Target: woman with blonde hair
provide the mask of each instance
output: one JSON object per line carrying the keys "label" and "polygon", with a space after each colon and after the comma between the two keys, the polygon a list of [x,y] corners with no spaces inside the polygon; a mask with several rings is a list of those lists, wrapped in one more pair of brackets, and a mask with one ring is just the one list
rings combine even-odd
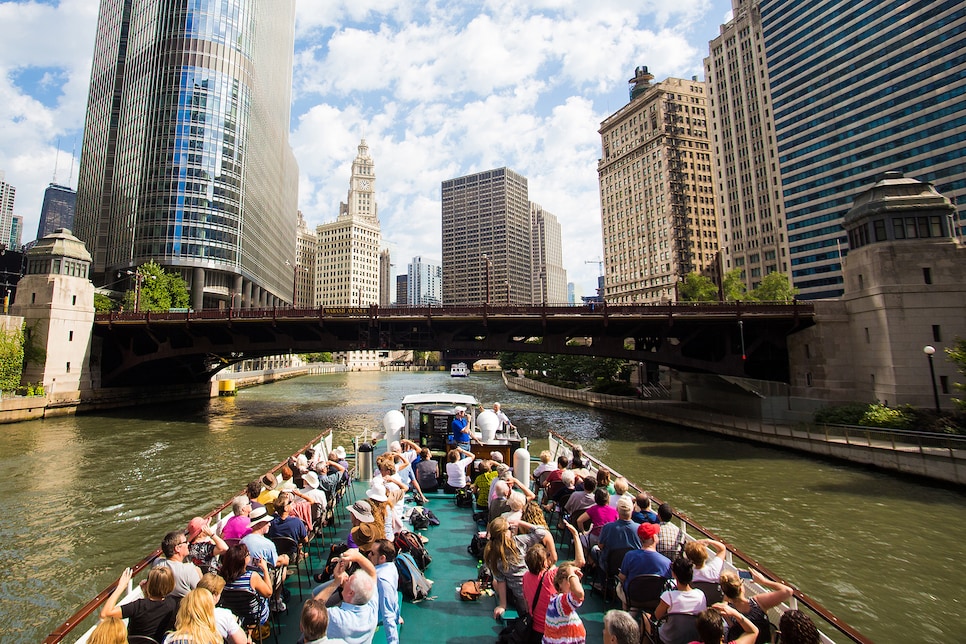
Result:
{"label": "woman with blonde hair", "polygon": [[127,644],[127,639],[128,635],[126,626],[120,618],[113,617],[109,617],[101,620],[91,633],[87,640],[88,644]]}
{"label": "woman with blonde hair", "polygon": [[[784,584],[766,579],[755,569],[751,567],[750,572],[755,583],[771,590],[746,598],[743,581],[737,574],[729,570],[722,572],[719,579],[720,586],[724,597],[724,601],[749,620],[758,628],[757,644],[763,644],[769,641],[770,636],[769,621],[767,615],[768,611],[791,598],[794,590]],[[726,614],[726,618],[729,623],[728,641],[737,639],[737,635],[747,631],[742,622],[731,619]]]}
{"label": "woman with blonde hair", "polygon": [[487,531],[488,541],[484,551],[483,559],[493,576],[498,603],[493,612],[494,619],[500,619],[511,600],[520,615],[528,613],[529,607],[524,599],[523,586],[523,576],[527,569],[524,558],[529,547],[536,543],[542,543],[547,551],[548,559],[551,564],[557,561],[557,555],[553,540],[548,531],[531,525],[525,525],[531,532],[513,536],[508,523],[503,517],[497,517],[488,524]]}
{"label": "woman with blonde hair", "polygon": [[216,629],[214,610],[215,606],[213,596],[210,591],[202,588],[196,588],[182,598],[175,622],[175,630],[165,637],[163,644],[223,644],[223,639]]}

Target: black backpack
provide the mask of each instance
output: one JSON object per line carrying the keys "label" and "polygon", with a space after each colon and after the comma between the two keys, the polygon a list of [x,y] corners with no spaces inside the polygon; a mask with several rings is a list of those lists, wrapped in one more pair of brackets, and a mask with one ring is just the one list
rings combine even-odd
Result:
{"label": "black backpack", "polygon": [[482,561],[485,547],[488,541],[488,539],[485,532],[478,532],[473,537],[467,549],[469,554],[478,560]]}
{"label": "black backpack", "polygon": [[457,507],[466,508],[474,507],[475,499],[471,491],[465,488],[461,488],[456,491],[455,500]]}
{"label": "black backpack", "polygon": [[420,537],[408,531],[404,530],[399,532],[395,536],[394,543],[398,553],[409,553],[420,570],[425,570],[432,560],[422,543]]}

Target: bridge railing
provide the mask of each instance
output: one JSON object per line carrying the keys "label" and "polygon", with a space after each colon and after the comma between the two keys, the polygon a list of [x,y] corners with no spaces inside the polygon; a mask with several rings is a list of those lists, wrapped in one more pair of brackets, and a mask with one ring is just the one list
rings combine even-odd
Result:
{"label": "bridge railing", "polygon": [[609,317],[632,316],[676,317],[693,315],[733,317],[750,316],[787,316],[812,315],[814,311],[813,303],[794,301],[790,303],[772,302],[683,302],[664,304],[634,304],[618,305],[599,303],[577,306],[552,304],[516,305],[465,305],[409,307],[401,306],[375,306],[301,308],[287,307],[240,309],[226,309],[182,310],[158,312],[138,311],[116,311],[96,314],[95,322],[108,322],[233,320],[263,320],[267,319],[290,320],[341,318],[391,319],[396,318],[440,318],[458,316],[475,317],[526,316],[570,316]]}

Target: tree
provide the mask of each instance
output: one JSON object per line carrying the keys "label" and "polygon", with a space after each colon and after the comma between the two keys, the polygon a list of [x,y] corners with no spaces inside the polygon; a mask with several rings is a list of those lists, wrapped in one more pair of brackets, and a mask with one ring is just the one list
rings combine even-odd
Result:
{"label": "tree", "polygon": [[[966,340],[962,339],[957,339],[953,347],[945,349],[949,360],[956,365],[957,369],[962,376],[966,377]],[[966,400],[954,398],[954,401],[960,409],[966,411]],[[966,384],[960,383],[953,383],[956,389],[961,391],[966,390]]]}
{"label": "tree", "polygon": [[679,285],[678,290],[678,296],[681,301],[706,302],[718,301],[718,288],[711,279],[691,271]]}
{"label": "tree", "polygon": [[100,313],[104,313],[112,311],[117,308],[117,303],[109,297],[99,293],[95,293],[94,298],[94,304],[95,312]]}
{"label": "tree", "polygon": [[723,281],[724,301],[739,301],[747,298],[746,294],[747,288],[743,280],[743,270],[739,268],[735,268],[725,274]]}
{"label": "tree", "polygon": [[307,363],[332,363],[332,356],[331,352],[319,352],[315,353],[300,354],[300,358]]}
{"label": "tree", "polygon": [[6,331],[0,329],[0,388],[4,391],[14,391],[19,387],[21,379],[24,361],[24,339],[22,330],[17,329]]}
{"label": "tree", "polygon": [[127,310],[156,311],[167,311],[172,308],[188,308],[190,300],[186,282],[179,274],[166,272],[161,266],[152,260],[138,268],[135,280],[140,280],[140,295],[138,304],[138,289],[129,290],[125,295],[124,305]]}
{"label": "tree", "polygon": [[798,289],[792,287],[787,276],[779,272],[772,272],[765,277],[757,288],[753,289],[748,295],[748,299],[761,302],[791,302],[798,293]]}

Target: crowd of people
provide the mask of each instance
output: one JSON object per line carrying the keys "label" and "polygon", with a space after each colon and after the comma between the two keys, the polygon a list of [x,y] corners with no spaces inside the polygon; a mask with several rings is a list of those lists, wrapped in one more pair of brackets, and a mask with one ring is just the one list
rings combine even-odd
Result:
{"label": "crowd of people", "polygon": [[[726,546],[709,539],[686,540],[666,503],[654,508],[648,493],[631,494],[629,482],[602,469],[594,472],[579,447],[554,462],[549,451],[527,481],[519,480],[497,450],[481,460],[473,455],[463,413],[457,413],[451,428],[453,440],[442,468],[426,449],[407,439],[394,442],[378,457],[369,489],[347,508],[350,521],[344,549],[315,580],[319,583],[301,609],[300,628],[305,644],[370,644],[378,631],[388,644],[398,644],[401,623],[395,537],[403,528],[403,501],[408,492],[418,499],[425,493],[466,491],[474,496],[476,519],[487,522],[482,560],[492,576],[496,600],[492,616],[499,621],[510,606],[520,615],[531,615],[529,639],[547,644],[579,644],[587,639],[580,613],[587,587],[607,592],[612,582],[623,608],[605,613],[602,638],[610,644],[637,644],[645,633],[664,644],[680,642],[752,644],[772,641],[767,612],[791,599],[793,589],[750,570],[753,582],[768,591],[750,596],[743,580],[725,566]],[[167,533],[161,541],[162,554],[141,584],[143,598],[119,604],[132,579],[130,568],[122,572],[117,587],[100,609],[101,620],[89,641],[95,644],[119,644],[131,636],[144,636],[164,644],[239,644],[268,636],[271,612],[287,612],[285,575],[346,485],[350,468],[340,447],[323,456],[310,450],[246,487],[246,494],[233,499],[231,514],[214,524],[196,516],[185,529]],[[805,614],[786,610],[779,625],[784,644],[818,644],[818,632]],[[633,581],[646,574],[665,581],[651,609],[636,610]],[[560,563],[549,523],[569,533],[574,559]],[[248,598],[245,604],[224,601],[238,596]]]}

